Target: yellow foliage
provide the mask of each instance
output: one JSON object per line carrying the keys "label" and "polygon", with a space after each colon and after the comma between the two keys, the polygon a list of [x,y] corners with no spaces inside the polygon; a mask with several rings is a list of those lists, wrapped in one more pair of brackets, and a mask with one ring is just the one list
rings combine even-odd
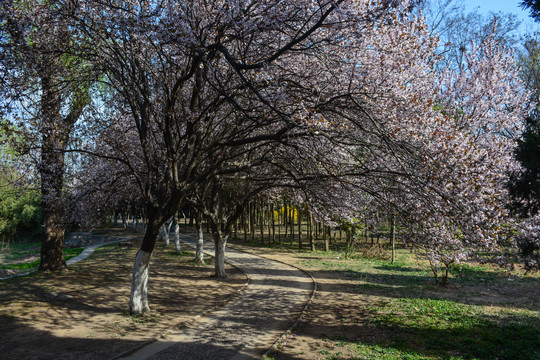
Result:
{"label": "yellow foliage", "polygon": [[275,221],[278,221],[279,217],[284,215],[289,216],[290,211],[292,211],[292,213],[293,221],[296,222],[297,220],[297,212],[296,208],[292,207],[290,208],[286,206],[279,208],[278,210],[274,210],[274,217]]}

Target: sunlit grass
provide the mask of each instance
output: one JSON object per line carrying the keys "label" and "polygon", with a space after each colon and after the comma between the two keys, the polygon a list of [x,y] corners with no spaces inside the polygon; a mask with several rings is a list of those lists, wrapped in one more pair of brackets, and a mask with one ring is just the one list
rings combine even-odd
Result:
{"label": "sunlit grass", "polygon": [[347,254],[339,245],[334,243],[331,251],[294,251],[295,245],[283,244],[280,248],[293,250],[297,259],[297,265],[310,271],[317,277],[317,271],[331,272],[348,284],[348,291],[371,299],[373,305],[367,308],[366,324],[376,335],[374,339],[356,338],[334,340],[332,346],[320,351],[317,358],[326,359],[361,359],[386,360],[409,359],[414,360],[437,359],[457,360],[474,359],[498,360],[523,359],[527,360],[540,359],[540,302],[529,297],[526,302],[522,297],[528,296],[527,290],[540,286],[540,274],[511,272],[492,266],[467,263],[452,267],[448,287],[436,286],[427,260],[415,256],[409,249],[397,248],[395,263],[391,263],[389,249],[382,246],[373,246],[369,243],[360,243],[353,254]]}
{"label": "sunlit grass", "polygon": [[463,304],[448,300],[426,299],[413,299],[401,298],[373,307],[373,324],[387,332],[390,341],[388,347],[404,352],[413,352],[422,349],[422,353],[445,358],[457,358],[453,355],[468,359],[540,359],[540,312],[523,310],[501,309],[493,311],[488,307]]}

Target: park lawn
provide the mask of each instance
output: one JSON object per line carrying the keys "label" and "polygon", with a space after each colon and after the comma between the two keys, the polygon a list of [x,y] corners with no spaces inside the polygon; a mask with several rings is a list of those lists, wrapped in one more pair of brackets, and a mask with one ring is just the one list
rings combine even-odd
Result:
{"label": "park lawn", "polygon": [[346,258],[340,249],[330,252],[298,250],[294,244],[266,250],[259,246],[254,250],[266,256],[275,257],[309,271],[317,279],[318,289],[314,301],[291,335],[267,358],[274,359],[369,359],[377,360],[419,359],[500,359],[540,359],[540,275],[509,272],[486,265],[467,264],[454,268],[446,288],[435,284],[428,264],[401,247],[398,251],[395,265],[391,264],[389,251],[382,246],[374,247],[370,244],[361,244],[351,258]]}
{"label": "park lawn", "polygon": [[[34,270],[40,265],[39,251],[35,254],[36,248],[41,249],[41,243],[31,243],[29,244],[15,244],[11,245],[13,248],[6,252],[5,258],[7,259],[6,264],[0,265],[0,269],[21,270]],[[63,248],[64,259],[66,261],[80,254],[85,248]]]}

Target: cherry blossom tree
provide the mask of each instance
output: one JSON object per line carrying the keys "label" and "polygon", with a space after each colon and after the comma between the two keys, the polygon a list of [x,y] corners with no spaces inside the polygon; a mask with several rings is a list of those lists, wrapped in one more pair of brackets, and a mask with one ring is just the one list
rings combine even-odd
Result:
{"label": "cherry blossom tree", "polygon": [[0,59],[1,89],[4,100],[2,104],[3,111],[10,115],[10,119],[26,127],[29,138],[33,141],[40,154],[38,166],[41,182],[41,202],[44,228],[46,237],[42,244],[40,270],[47,271],[61,270],[67,267],[63,259],[63,238],[65,230],[62,194],[65,167],[64,152],[68,145],[73,128],[89,101],[89,89],[91,82],[90,69],[82,59],[69,55],[73,40],[69,32],[67,17],[73,10],[69,2],[11,1],[6,0],[0,3],[0,45],[3,51]]}
{"label": "cherry blossom tree", "polygon": [[[88,43],[86,56],[98,63],[107,75],[106,82],[122,98],[122,106],[130,113],[137,128],[145,172],[140,183],[147,207],[148,224],[145,236],[134,266],[133,288],[130,308],[133,314],[148,310],[146,286],[149,260],[161,225],[176,211],[180,204],[196,185],[213,176],[212,167],[207,166],[209,155],[221,155],[225,149],[265,142],[279,142],[313,132],[305,124],[315,113],[309,103],[315,105],[327,81],[338,86],[341,79],[315,78],[317,70],[330,66],[343,66],[346,73],[353,70],[345,54],[350,45],[362,38],[361,30],[379,22],[389,9],[399,9],[400,1],[362,2],[290,2],[266,1],[261,3],[201,2],[190,3],[164,2],[101,2],[86,2],[78,14],[80,34],[79,41]],[[244,170],[240,165],[228,171],[237,172]],[[207,135],[213,133],[221,133],[221,138]]]}

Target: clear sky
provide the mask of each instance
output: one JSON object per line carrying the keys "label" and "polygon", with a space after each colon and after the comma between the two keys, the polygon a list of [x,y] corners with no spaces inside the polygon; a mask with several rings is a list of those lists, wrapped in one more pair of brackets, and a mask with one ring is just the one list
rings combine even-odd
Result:
{"label": "clear sky", "polygon": [[540,24],[537,24],[528,16],[529,12],[520,7],[521,0],[465,0],[466,7],[470,10],[478,9],[480,13],[499,12],[512,13],[517,15],[522,22],[522,27],[523,31],[538,30]]}

